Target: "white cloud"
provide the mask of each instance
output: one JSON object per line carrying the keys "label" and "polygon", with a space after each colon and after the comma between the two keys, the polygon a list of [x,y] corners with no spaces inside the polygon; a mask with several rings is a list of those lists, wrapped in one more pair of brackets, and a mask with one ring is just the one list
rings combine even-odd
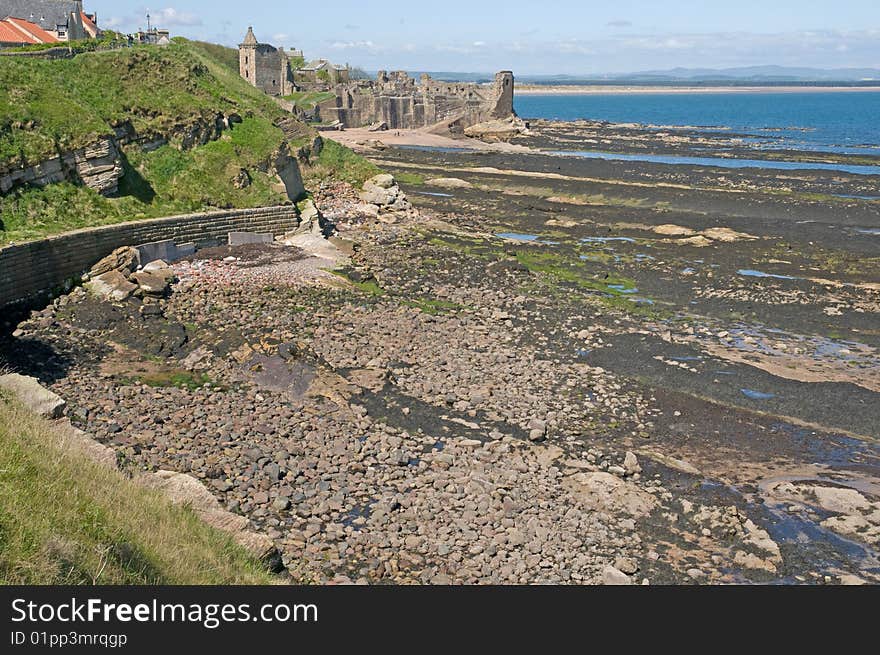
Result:
{"label": "white cloud", "polygon": [[190,12],[180,11],[172,7],[151,11],[152,20],[155,25],[162,27],[187,26],[195,26],[202,25],[202,20],[200,16]]}

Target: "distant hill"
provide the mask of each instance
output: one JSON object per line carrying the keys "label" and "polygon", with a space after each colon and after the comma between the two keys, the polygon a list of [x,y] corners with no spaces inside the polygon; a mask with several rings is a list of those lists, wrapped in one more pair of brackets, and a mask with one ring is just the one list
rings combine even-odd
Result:
{"label": "distant hill", "polygon": [[[737,84],[774,85],[787,83],[794,84],[828,84],[837,83],[847,85],[880,84],[880,69],[861,68],[826,69],[766,65],[760,66],[721,69],[693,68],[678,68],[667,70],[653,70],[621,74],[574,75],[570,74],[542,75],[516,75],[517,81],[522,83],[551,85],[614,84],[624,83],[631,84]],[[494,73],[482,72],[406,71],[410,75],[417,79],[426,72],[435,80],[453,82],[488,83],[494,79]],[[367,71],[368,76],[373,79],[378,71]]]}
{"label": "distant hill", "polygon": [[786,83],[807,84],[812,83],[827,84],[831,83],[854,84],[880,83],[880,69],[860,68],[832,69],[822,69],[802,67],[787,67],[767,65],[761,66],[720,69],[682,68],[638,72],[624,74],[590,75],[529,75],[517,76],[521,82],[540,84],[625,83],[648,84],[696,83],[701,84],[711,83],[732,84],[767,84],[771,85]]}

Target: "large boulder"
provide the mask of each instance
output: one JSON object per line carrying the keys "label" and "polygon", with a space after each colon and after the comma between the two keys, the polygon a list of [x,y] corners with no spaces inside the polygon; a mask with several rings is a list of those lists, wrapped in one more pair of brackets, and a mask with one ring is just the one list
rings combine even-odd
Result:
{"label": "large boulder", "polygon": [[52,419],[61,418],[67,403],[56,394],[41,386],[37,378],[12,373],[0,376],[0,387],[14,394],[22,405],[40,416]]}
{"label": "large boulder", "polygon": [[308,234],[316,236],[323,236],[325,226],[323,218],[320,212],[312,199],[306,199],[298,205],[300,213],[300,221],[298,227],[294,231],[293,235]]}
{"label": "large boulder", "polygon": [[[379,220],[390,222],[396,221],[396,216],[407,214],[412,211],[412,206],[391,174],[379,174],[366,181],[359,196],[365,205],[375,207],[375,213]],[[364,214],[372,214],[373,210],[367,210]]]}
{"label": "large boulder", "polygon": [[636,485],[613,475],[609,473],[600,472],[581,472],[567,478],[564,484],[580,503],[590,509],[612,514],[625,513],[637,518],[646,516],[656,507],[657,501],[652,495],[642,490]]}
{"label": "large boulder", "polygon": [[89,280],[84,286],[90,292],[103,300],[119,302],[123,301],[130,297],[138,289],[138,285],[130,282],[125,274],[120,270],[110,270]]}
{"label": "large boulder", "polygon": [[528,127],[526,123],[516,116],[502,119],[495,119],[465,128],[464,132],[466,136],[479,139],[486,142],[493,142],[508,141],[513,138],[528,131]]}
{"label": "large boulder", "polygon": [[152,272],[143,270],[131,274],[131,280],[138,285],[139,288],[144,294],[156,297],[164,297],[168,292],[170,287],[169,280],[165,276]]}
{"label": "large boulder", "polygon": [[188,507],[207,524],[230,535],[236,542],[247,550],[255,557],[267,563],[277,560],[278,554],[276,547],[268,536],[251,531],[248,519],[225,510],[214,496],[200,481],[186,474],[165,470],[160,470],[154,473],[141,476],[135,479],[146,487],[161,491],[173,504]]}
{"label": "large boulder", "polygon": [[94,265],[89,273],[92,278],[96,277],[111,271],[120,271],[127,275],[136,269],[140,264],[140,255],[138,250],[134,248],[125,246],[117,249]]}

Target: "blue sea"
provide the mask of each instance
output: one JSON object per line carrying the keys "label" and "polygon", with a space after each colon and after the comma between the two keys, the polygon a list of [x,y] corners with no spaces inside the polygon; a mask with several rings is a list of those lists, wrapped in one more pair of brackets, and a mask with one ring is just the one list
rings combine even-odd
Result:
{"label": "blue sea", "polygon": [[751,136],[754,145],[769,149],[787,148],[822,152],[880,155],[880,92],[866,91],[838,92],[762,92],[724,93],[622,93],[571,95],[521,95],[515,97],[515,108],[520,117],[571,121],[581,119],[660,126],[696,127],[734,132]]}

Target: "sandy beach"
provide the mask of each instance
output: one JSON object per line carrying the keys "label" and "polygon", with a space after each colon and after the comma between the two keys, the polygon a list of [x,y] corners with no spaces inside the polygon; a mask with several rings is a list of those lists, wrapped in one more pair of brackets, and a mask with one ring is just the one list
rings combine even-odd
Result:
{"label": "sandy beach", "polygon": [[719,86],[712,87],[692,86],[660,86],[564,85],[559,86],[518,84],[516,88],[517,95],[598,95],[621,94],[684,94],[707,93],[719,94],[740,93],[817,93],[840,92],[880,92],[880,85],[868,87],[838,86]]}
{"label": "sandy beach", "polygon": [[437,134],[428,129],[412,130],[399,130],[371,131],[367,128],[353,128],[343,130],[321,132],[324,136],[356,150],[363,150],[365,146],[369,147],[370,142],[379,141],[388,146],[412,146],[434,148],[448,148],[504,152],[529,152],[528,147],[506,143],[488,143],[475,139],[464,137],[455,138],[447,135]]}

